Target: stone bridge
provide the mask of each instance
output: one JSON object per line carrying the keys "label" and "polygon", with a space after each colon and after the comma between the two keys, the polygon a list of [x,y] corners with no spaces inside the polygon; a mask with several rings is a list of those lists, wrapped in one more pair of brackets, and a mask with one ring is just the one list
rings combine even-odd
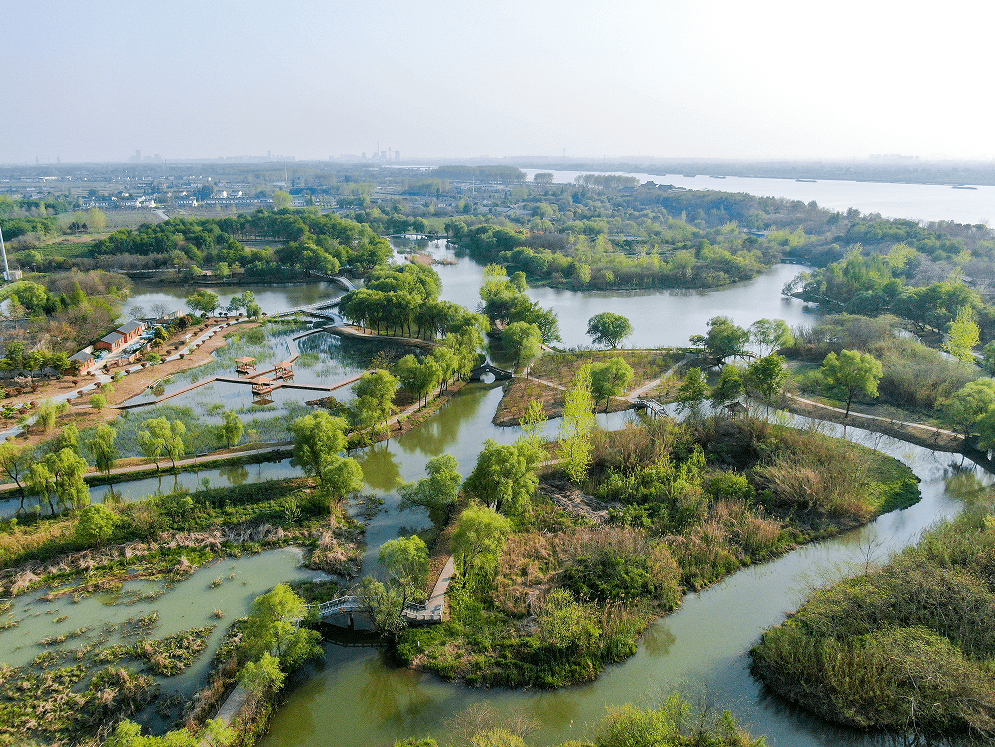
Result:
{"label": "stone bridge", "polygon": [[494,375],[496,381],[509,380],[513,378],[513,372],[499,368],[488,363],[478,366],[470,371],[469,378],[470,381],[480,381],[484,374],[490,373]]}

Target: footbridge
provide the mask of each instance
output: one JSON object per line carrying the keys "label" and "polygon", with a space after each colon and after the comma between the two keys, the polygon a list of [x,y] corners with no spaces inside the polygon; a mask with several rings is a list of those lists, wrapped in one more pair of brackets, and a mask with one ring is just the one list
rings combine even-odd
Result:
{"label": "footbridge", "polygon": [[[407,604],[402,612],[402,617],[410,624],[415,625],[434,624],[443,622],[443,613],[444,605],[441,600],[434,602],[430,600],[429,604],[423,605]],[[350,614],[358,612],[365,612],[366,608],[358,596],[343,596],[316,606],[319,616],[322,620],[340,614]]]}
{"label": "footbridge", "polygon": [[[424,625],[442,623],[446,618],[446,597],[449,585],[455,574],[455,562],[453,557],[449,555],[425,605],[407,604],[403,610],[402,617],[411,625]],[[351,628],[352,615],[357,612],[365,612],[365,606],[357,595],[347,595],[311,607],[316,608],[322,620],[341,614],[349,614]]]}
{"label": "footbridge", "polygon": [[334,314],[326,313],[333,309],[337,309],[341,299],[334,299],[336,300],[316,303],[307,306],[303,306],[270,315],[269,318],[282,318],[302,314],[313,316],[333,321],[339,321]]}
{"label": "footbridge", "polygon": [[335,283],[347,291],[357,290],[356,286],[348,279],[342,276],[335,276],[315,270],[306,270],[306,276],[320,279]]}
{"label": "footbridge", "polygon": [[479,381],[485,374],[489,373],[495,376],[495,380],[499,381],[512,379],[514,375],[512,371],[499,368],[488,363],[478,366],[470,371],[469,378],[470,381]]}
{"label": "footbridge", "polygon": [[638,410],[645,410],[654,416],[667,416],[668,414],[663,404],[661,404],[653,400],[641,399],[635,399],[633,402],[634,408]]}

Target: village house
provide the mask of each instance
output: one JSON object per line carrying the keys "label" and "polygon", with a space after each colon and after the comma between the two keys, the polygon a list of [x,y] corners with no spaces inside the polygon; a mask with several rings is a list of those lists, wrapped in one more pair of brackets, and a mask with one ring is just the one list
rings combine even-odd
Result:
{"label": "village house", "polygon": [[114,331],[109,333],[99,340],[93,347],[98,350],[106,350],[113,354],[117,352],[138,338],[147,327],[144,321],[132,320],[119,327]]}
{"label": "village house", "polygon": [[93,353],[93,346],[89,346],[69,357],[70,361],[75,367],[80,375],[91,372],[89,371],[94,368],[96,362]]}

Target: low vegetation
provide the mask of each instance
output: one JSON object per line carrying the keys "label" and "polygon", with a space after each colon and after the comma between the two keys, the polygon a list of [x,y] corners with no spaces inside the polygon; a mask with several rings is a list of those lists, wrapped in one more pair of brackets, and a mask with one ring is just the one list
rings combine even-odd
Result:
{"label": "low vegetation", "polygon": [[[811,363],[822,363],[829,354],[839,355],[845,350],[870,354],[881,363],[882,371],[876,388],[881,402],[907,411],[933,417],[941,403],[970,381],[982,374],[976,366],[952,359],[901,332],[901,328],[896,317],[883,316],[875,318],[850,315],[828,316],[810,329],[797,331],[794,344],[783,351],[790,359]],[[796,377],[799,388],[805,393],[822,393],[826,388],[824,378],[817,372]],[[859,403],[867,401],[859,395],[853,401]]]}
{"label": "low vegetation", "polygon": [[[501,425],[515,425],[520,423],[529,405],[537,401],[542,403],[544,415],[548,418],[557,417],[562,413],[567,388],[571,386],[581,368],[590,364],[603,364],[618,358],[624,361],[632,368],[633,373],[628,389],[633,389],[660,378],[679,358],[669,351],[612,350],[608,351],[586,351],[543,354],[532,366],[527,377],[516,377],[506,389],[494,418],[495,423]],[[609,411],[629,408],[631,404],[613,398],[608,404]]]}
{"label": "low vegetation", "polygon": [[995,653],[995,598],[990,587],[995,560],[995,517],[989,495],[985,504],[968,508],[962,515],[927,532],[917,546],[910,547],[883,566],[814,593],[786,622],[767,631],[752,652],[753,671],[774,691],[829,720],[856,727],[909,731],[927,735],[964,733],[988,743],[995,737],[995,678],[991,664]]}
{"label": "low vegetation", "polygon": [[[609,707],[604,718],[592,728],[585,740],[564,742],[560,747],[766,747],[765,737],[756,738],[740,728],[730,712],[713,713],[706,709],[696,707],[683,695],[676,693],[666,698],[659,707],[641,708],[630,704]],[[531,722],[525,717],[501,718],[493,708],[476,706],[465,710],[456,720],[456,738],[449,745],[471,744],[475,747],[528,747],[527,737]],[[440,743],[431,738],[401,740],[393,747],[439,747]]]}
{"label": "low vegetation", "polygon": [[876,452],[814,432],[794,430],[751,419],[712,419],[680,425],[663,418],[613,433],[593,433],[586,467],[574,481],[564,473],[548,474],[538,486],[529,480],[530,441],[514,446],[486,445],[475,471],[463,486],[464,499],[476,498],[485,505],[471,504],[456,519],[453,545],[460,577],[450,588],[451,619],[439,627],[406,630],[399,638],[398,653],[405,661],[476,686],[555,687],[594,679],[607,664],[623,660],[635,652],[637,637],[654,618],[677,608],[685,592],[702,588],[744,566],[770,559],[804,542],[835,534],[882,512],[918,500],[916,477],[899,462]]}

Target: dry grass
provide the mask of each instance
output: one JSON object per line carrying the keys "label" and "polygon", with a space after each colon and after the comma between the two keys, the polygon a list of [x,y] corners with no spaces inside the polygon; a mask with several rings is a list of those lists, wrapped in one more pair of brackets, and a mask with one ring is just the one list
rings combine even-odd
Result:
{"label": "dry grass", "polygon": [[680,575],[680,570],[667,548],[659,543],[652,542],[647,532],[630,527],[602,526],[597,528],[579,528],[556,534],[533,532],[513,534],[507,541],[501,559],[496,581],[494,600],[498,607],[514,615],[530,614],[539,607],[550,591],[560,585],[559,575],[578,558],[609,554],[641,561],[648,559],[654,577],[661,581],[671,579],[676,583]]}

